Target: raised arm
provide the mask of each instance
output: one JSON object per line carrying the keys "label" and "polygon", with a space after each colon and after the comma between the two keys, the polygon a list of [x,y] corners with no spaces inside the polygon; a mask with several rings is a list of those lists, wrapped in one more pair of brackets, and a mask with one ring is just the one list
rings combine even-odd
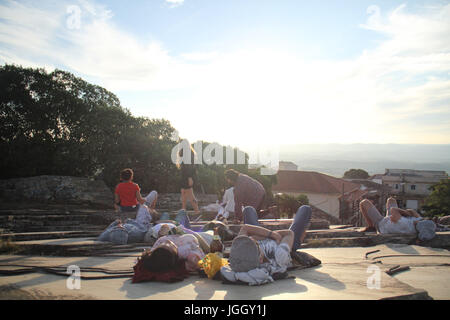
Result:
{"label": "raised arm", "polygon": [[137,189],[136,193],[136,197],[138,201],[141,205],[145,204],[146,200],[143,198],[142,197],[139,189],[138,191]]}
{"label": "raised arm", "polygon": [[116,192],[114,195],[114,207],[116,212],[118,212],[119,211],[120,199],[118,194]]}
{"label": "raised arm", "polygon": [[270,239],[274,240],[278,243],[280,243],[282,239],[282,235],[281,235],[277,232],[272,231],[268,229],[259,226],[249,225],[243,225],[240,230],[239,235],[245,235],[251,237],[256,240],[261,240],[269,238]]}

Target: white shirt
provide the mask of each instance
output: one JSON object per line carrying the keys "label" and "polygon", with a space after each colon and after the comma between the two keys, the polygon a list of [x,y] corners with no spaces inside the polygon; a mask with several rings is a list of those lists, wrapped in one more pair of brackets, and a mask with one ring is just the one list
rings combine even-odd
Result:
{"label": "white shirt", "polygon": [[411,217],[407,218],[402,216],[397,222],[392,222],[392,221],[389,215],[380,221],[378,225],[378,230],[379,228],[380,233],[384,234],[393,233],[416,233],[416,229],[414,225],[414,221],[417,221],[422,219],[420,218]]}
{"label": "white shirt", "polygon": [[226,212],[234,212],[235,208],[234,195],[234,187],[231,187],[225,191],[222,202],[222,204],[226,204],[224,209],[225,209]]}

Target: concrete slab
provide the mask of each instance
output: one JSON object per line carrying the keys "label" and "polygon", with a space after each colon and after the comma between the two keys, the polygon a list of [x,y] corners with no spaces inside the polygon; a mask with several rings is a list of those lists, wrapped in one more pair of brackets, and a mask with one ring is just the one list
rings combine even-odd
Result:
{"label": "concrete slab", "polygon": [[[372,248],[319,248],[302,250],[322,259],[322,265],[314,268],[290,271],[297,278],[277,281],[274,283],[258,287],[252,287],[237,285],[226,285],[218,281],[201,278],[195,274],[182,282],[171,284],[151,282],[132,284],[130,279],[81,280],[81,290],[69,290],[66,286],[67,277],[38,273],[4,277],[0,277],[0,299],[14,298],[19,299],[168,299],[202,300],[215,299],[259,300],[272,299],[302,300],[307,299],[383,299],[387,298],[426,299],[430,296],[436,299],[450,299],[449,278],[450,253],[446,250],[402,245],[380,245]],[[60,266],[77,265],[81,267],[101,267],[113,270],[131,270],[137,255],[126,257],[47,257],[2,255],[0,261],[1,269],[11,268],[15,265]],[[368,289],[367,280],[375,274],[367,268],[379,267],[380,289]],[[384,272],[391,267],[398,264],[411,266],[411,270],[391,277]],[[365,253],[375,250],[381,251],[369,255],[366,260]]]}

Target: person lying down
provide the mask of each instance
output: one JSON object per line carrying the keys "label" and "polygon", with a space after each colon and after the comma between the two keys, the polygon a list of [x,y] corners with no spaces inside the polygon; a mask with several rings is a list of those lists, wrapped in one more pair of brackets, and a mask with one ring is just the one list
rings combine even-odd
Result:
{"label": "person lying down", "polygon": [[360,202],[360,210],[364,217],[368,225],[369,226],[362,231],[366,232],[371,231],[383,234],[391,234],[395,233],[406,234],[417,234],[418,240],[425,241],[433,239],[436,233],[436,225],[433,221],[424,219],[415,210],[409,209],[406,210],[398,208],[397,201],[391,197],[387,199],[386,206],[386,215],[383,217],[370,200],[366,199]]}
{"label": "person lying down", "polygon": [[[138,260],[134,268],[133,283],[147,281],[176,282],[188,277],[190,273],[198,271],[200,268],[198,263],[202,259],[210,252],[210,244],[213,240],[213,236],[206,232],[196,232],[190,229],[190,222],[185,210],[181,209],[178,213],[175,221],[169,220],[167,216],[163,214],[161,222],[152,227],[146,236],[158,238],[151,248],[146,250]],[[176,225],[177,221],[180,225]]]}

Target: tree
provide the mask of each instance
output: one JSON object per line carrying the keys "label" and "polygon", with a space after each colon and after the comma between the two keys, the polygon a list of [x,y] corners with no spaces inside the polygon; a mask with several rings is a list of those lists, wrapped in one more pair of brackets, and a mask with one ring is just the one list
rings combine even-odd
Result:
{"label": "tree", "polygon": [[343,178],[346,179],[368,179],[369,177],[369,173],[362,169],[351,169],[347,171],[344,174]]}
{"label": "tree", "polygon": [[[119,174],[122,169],[128,167],[135,171],[135,182],[139,184],[143,192],[155,189],[161,192],[179,192],[180,171],[171,160],[171,150],[177,143],[171,139],[174,129],[167,120],[133,116],[128,110],[122,107],[116,95],[99,86],[91,84],[66,71],[58,70],[49,73],[43,69],[24,68],[12,65],[0,66],[0,151],[1,179],[42,175],[61,175],[90,177],[103,180],[112,190],[119,181]],[[274,182],[273,177],[262,176],[258,170],[248,171],[248,154],[245,163],[232,165],[198,165],[198,182],[195,186],[198,190],[222,195],[227,186],[224,176],[225,169],[232,168],[250,175],[260,181],[271,196],[271,187]],[[235,149],[236,160],[238,149]],[[204,142],[205,147],[210,143]]]}
{"label": "tree", "polygon": [[430,187],[431,193],[426,199],[424,204],[422,208],[425,210],[425,216],[431,217],[436,216],[441,216],[450,215],[450,180],[446,179]]}
{"label": "tree", "polygon": [[278,207],[280,212],[282,213],[286,213],[288,216],[288,218],[292,218],[292,217],[297,211],[300,206],[309,204],[309,200],[307,196],[303,194],[302,194],[295,196],[290,195],[286,194],[277,194],[275,197],[275,202]]}
{"label": "tree", "polygon": [[174,130],[168,121],[141,117],[133,117],[129,111],[121,106],[118,98],[112,93],[103,88],[89,83],[68,72],[57,70],[49,73],[42,69],[23,68],[11,65],[0,66],[0,117],[2,124],[0,128],[1,178],[23,177],[50,174],[92,177],[102,179],[112,188],[117,184],[120,170],[125,167],[132,167],[136,172],[136,179],[143,190],[157,189],[164,193],[174,184],[171,180],[177,178],[176,166],[170,160],[170,152],[175,143],[170,138]]}

